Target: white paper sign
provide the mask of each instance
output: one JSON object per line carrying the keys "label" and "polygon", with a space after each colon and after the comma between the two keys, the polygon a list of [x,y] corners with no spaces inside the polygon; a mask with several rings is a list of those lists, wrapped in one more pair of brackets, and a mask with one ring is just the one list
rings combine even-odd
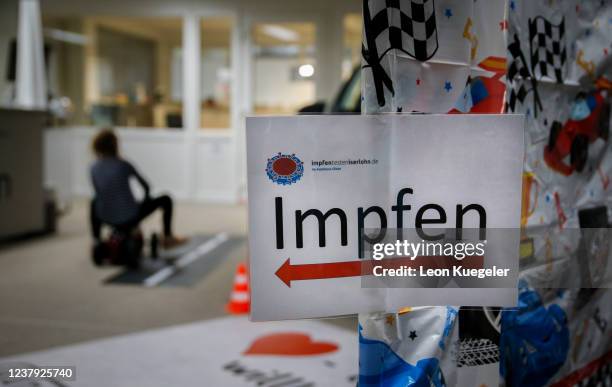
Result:
{"label": "white paper sign", "polygon": [[[371,116],[315,116],[247,118],[247,133],[251,302],[251,317],[254,321],[321,317],[378,311],[393,311],[405,306],[428,305],[485,305],[514,306],[518,295],[515,288],[491,289],[452,288],[381,289],[363,288],[360,276],[337,277],[339,267],[358,260],[359,221],[363,219],[364,227],[380,227],[380,215],[363,216],[369,207],[376,206],[384,210],[388,228],[397,228],[397,211],[392,210],[402,189],[411,189],[403,198],[403,204],[411,207],[402,212],[402,228],[414,228],[417,210],[433,202],[447,211],[446,227],[456,227],[456,205],[476,203],[486,208],[486,228],[519,228],[523,155],[523,117],[515,115],[393,115]],[[477,217],[465,217],[463,227],[479,227]]]}

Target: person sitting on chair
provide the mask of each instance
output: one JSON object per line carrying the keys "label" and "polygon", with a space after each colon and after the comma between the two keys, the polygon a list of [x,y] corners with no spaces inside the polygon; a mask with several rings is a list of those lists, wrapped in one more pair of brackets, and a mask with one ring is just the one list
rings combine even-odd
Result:
{"label": "person sitting on chair", "polygon": [[[152,198],[149,196],[150,188],[148,183],[132,164],[120,157],[118,153],[118,138],[111,129],[103,129],[93,138],[92,147],[97,159],[91,167],[90,173],[95,195],[91,203],[90,216],[92,233],[96,242],[100,240],[102,224],[106,224],[113,227],[127,230],[137,227],[141,221],[161,207],[163,215],[163,229],[164,237],[161,243],[166,249],[183,243],[186,239],[177,237],[172,233],[173,200],[167,195]],[[133,195],[129,182],[132,177],[136,178],[144,190],[145,196],[144,200],[139,203]]]}

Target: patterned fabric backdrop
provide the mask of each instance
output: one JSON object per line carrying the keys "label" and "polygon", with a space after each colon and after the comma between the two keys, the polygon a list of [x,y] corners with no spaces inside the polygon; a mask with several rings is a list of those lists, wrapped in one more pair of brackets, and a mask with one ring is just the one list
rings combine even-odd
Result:
{"label": "patterned fabric backdrop", "polygon": [[525,114],[526,154],[523,178],[521,261],[518,308],[505,310],[494,308],[445,307],[405,308],[396,313],[360,314],[360,386],[483,386],[546,386],[612,386],[612,349],[612,289],[599,289],[611,269],[607,263],[611,257],[609,223],[612,218],[612,149],[609,143],[610,112],[612,85],[612,2],[602,0],[364,0],[364,36],[362,50],[362,111],[368,114],[387,112],[462,113],[516,113]]}

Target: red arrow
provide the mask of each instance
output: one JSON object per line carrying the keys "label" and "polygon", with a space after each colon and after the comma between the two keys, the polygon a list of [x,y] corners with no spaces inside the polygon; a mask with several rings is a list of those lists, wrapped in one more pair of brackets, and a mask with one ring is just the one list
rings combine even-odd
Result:
{"label": "red arrow", "polygon": [[[289,287],[291,287],[291,281],[302,280],[326,279],[372,275],[372,271],[375,266],[381,266],[384,268],[398,268],[402,266],[412,267],[435,268],[449,268],[456,265],[460,265],[466,268],[482,268],[484,265],[484,256],[470,256],[460,261],[451,256],[421,256],[417,257],[398,257],[379,261],[369,260],[364,260],[311,264],[302,264],[292,265],[289,257],[274,274]],[[428,260],[423,263],[423,259]]]}

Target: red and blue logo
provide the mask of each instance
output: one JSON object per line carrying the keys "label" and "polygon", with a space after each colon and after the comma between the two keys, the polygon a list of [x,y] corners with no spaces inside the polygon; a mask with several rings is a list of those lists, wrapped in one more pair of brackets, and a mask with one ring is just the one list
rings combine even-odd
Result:
{"label": "red and blue logo", "polygon": [[289,155],[279,153],[268,160],[267,163],[266,172],[270,180],[280,185],[289,185],[297,182],[302,177],[304,170],[303,162],[293,154]]}

